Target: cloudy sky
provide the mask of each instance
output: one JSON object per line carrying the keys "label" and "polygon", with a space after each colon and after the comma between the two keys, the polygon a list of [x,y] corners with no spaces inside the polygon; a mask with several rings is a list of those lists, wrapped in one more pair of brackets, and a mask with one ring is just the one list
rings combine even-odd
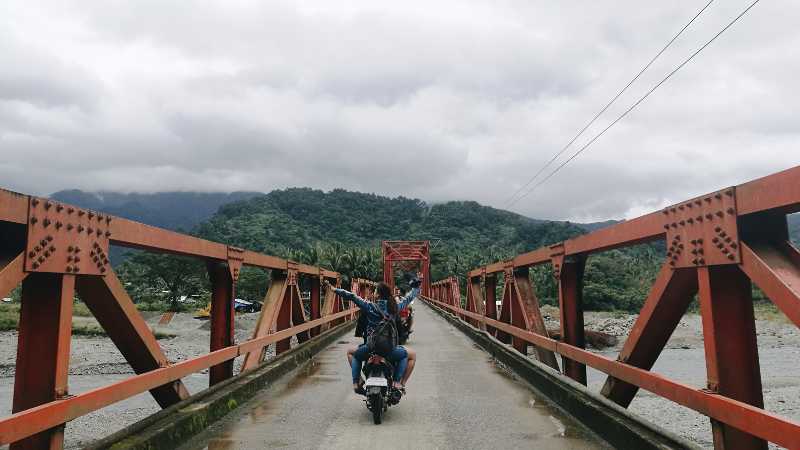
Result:
{"label": "cloudy sky", "polygon": [[[276,2],[254,1],[89,0],[63,1],[3,0],[0,4],[0,186],[28,193],[45,194],[64,188],[125,191],[196,190],[211,191],[268,190],[290,186],[335,187],[438,201],[470,198],[499,208],[559,150],[708,0],[660,2],[620,1],[330,1]],[[790,0],[765,0],[565,169],[510,209],[533,217],[582,220],[631,217],[669,203],[800,164],[800,27],[800,3]],[[578,148],[742,10],[752,0],[717,0],[601,120],[576,142]]]}

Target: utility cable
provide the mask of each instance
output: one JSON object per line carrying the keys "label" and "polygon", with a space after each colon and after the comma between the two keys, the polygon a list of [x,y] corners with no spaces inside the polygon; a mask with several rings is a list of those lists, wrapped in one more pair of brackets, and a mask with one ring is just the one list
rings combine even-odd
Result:
{"label": "utility cable", "polygon": [[617,123],[625,117],[634,109],[646,99],[657,89],[672,77],[676,73],[732,26],[761,0],[754,0],[751,4],[702,46],[699,48],[655,85],[612,122],[574,153],[529,190],[512,202],[506,207],[509,207],[533,192],[540,186],[546,182],[573,160],[581,154],[599,138]]}
{"label": "utility cable", "polygon": [[581,130],[546,163],[538,170],[534,176],[530,179],[511,196],[506,202],[505,209],[515,202],[515,197],[521,193],[548,167],[570,147],[613,103],[639,78],[677,39],[715,0],[710,0],[696,13],[660,51],[617,93]]}

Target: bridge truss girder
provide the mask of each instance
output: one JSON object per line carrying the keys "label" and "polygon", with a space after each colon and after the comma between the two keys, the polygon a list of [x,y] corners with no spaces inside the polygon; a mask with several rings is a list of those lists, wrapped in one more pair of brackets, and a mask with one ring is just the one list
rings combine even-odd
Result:
{"label": "bridge truss girder", "polygon": [[422,274],[421,294],[426,296],[429,295],[431,286],[430,273],[430,242],[426,240],[420,241],[382,241],[383,266],[384,282],[388,284],[393,291],[395,286],[394,273],[394,267],[396,264],[408,271],[416,269]]}

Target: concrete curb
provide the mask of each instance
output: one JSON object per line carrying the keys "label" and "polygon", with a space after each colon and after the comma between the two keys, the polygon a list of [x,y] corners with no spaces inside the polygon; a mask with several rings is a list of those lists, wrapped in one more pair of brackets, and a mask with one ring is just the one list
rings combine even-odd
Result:
{"label": "concrete curb", "polygon": [[533,390],[550,400],[551,404],[578,421],[614,448],[623,449],[699,449],[700,447],[666,430],[647,422],[625,409],[598,394],[588,391],[586,387],[557,373],[551,368],[539,362],[524,356],[486,333],[476,329],[453,314],[425,301],[426,305],[460,330],[497,360],[506,366],[530,385]]}
{"label": "concrete curb", "polygon": [[313,356],[354,327],[355,322],[348,322],[337,327],[294,348],[251,371],[220,383],[168,408],[162,410],[86,447],[87,449],[144,450],[174,449],[192,437],[198,434],[250,399],[258,392],[289,372],[309,361]]}

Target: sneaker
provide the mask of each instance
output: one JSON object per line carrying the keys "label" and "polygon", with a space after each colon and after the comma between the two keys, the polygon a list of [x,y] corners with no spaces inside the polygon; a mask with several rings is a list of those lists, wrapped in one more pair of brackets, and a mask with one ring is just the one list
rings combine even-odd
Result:
{"label": "sneaker", "polygon": [[354,389],[355,394],[363,396],[366,396],[366,391],[363,386],[359,385],[356,389]]}

